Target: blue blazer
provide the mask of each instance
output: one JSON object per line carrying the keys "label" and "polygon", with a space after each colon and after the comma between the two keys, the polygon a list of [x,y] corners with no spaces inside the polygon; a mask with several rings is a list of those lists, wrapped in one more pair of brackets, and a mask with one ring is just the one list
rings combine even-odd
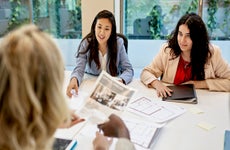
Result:
{"label": "blue blazer", "polygon": [[[131,82],[134,74],[134,71],[132,66],[129,60],[124,46],[124,42],[122,38],[118,37],[117,38],[117,49],[118,47],[117,63],[116,63],[118,70],[118,77],[124,80],[125,84],[127,84]],[[80,85],[82,81],[85,72],[86,73],[87,73],[98,76],[101,72],[102,71],[100,67],[100,69],[97,69],[97,66],[95,62],[93,60],[91,63],[91,68],[88,63],[89,53],[90,49],[87,53],[83,54],[79,54],[78,58],[77,56],[76,59],[76,66],[73,71],[71,75],[71,78],[76,77],[78,80],[78,84]],[[85,52],[87,48],[89,43],[85,38],[85,40],[81,42],[80,48],[79,52]],[[108,65],[106,68],[106,70],[110,75],[109,67]]]}

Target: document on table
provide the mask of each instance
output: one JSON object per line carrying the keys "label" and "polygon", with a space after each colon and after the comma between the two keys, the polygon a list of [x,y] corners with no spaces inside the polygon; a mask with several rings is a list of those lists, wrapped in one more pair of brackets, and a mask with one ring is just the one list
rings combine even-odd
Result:
{"label": "document on table", "polygon": [[160,101],[152,100],[146,97],[142,97],[132,102],[128,105],[127,110],[136,114],[143,116],[152,120],[156,122],[161,123],[168,121],[182,114],[186,111],[185,108],[180,107],[176,105],[162,101]]}
{"label": "document on table", "polygon": [[[67,100],[69,101],[68,102],[69,108],[75,110],[75,113],[80,116],[83,117],[85,117],[80,115],[79,112],[83,107],[89,94],[87,92],[83,91],[79,90],[81,91],[78,91],[78,95],[72,96],[72,98]],[[58,128],[56,131],[54,136],[57,138],[68,139],[73,139],[73,138],[83,127],[86,123],[86,121],[79,123],[69,128]]]}
{"label": "document on table", "polygon": [[85,121],[80,123],[79,123],[69,128],[58,128],[55,133],[54,136],[54,137],[58,138],[67,139],[73,139],[76,134],[82,129],[86,122]]}
{"label": "document on table", "polygon": [[77,112],[80,111],[85,104],[86,100],[89,95],[90,94],[84,91],[80,90],[79,92],[78,90],[78,95],[73,95],[69,101],[68,102],[70,109],[73,109],[77,111]]}
{"label": "document on table", "polygon": [[137,144],[139,146],[146,148],[146,149],[149,148],[154,140],[155,137],[157,136],[160,129],[152,125],[145,122],[142,122],[134,120],[128,119],[124,119],[124,121],[128,129],[129,129],[131,140],[134,144]]}
{"label": "document on table", "polygon": [[[129,129],[131,140],[134,143],[135,147],[141,147],[144,149],[149,149],[156,136],[157,136],[160,129],[161,128],[156,127],[152,124],[151,124],[137,120],[138,119],[122,118],[128,129]],[[97,130],[98,132],[97,124],[92,124],[92,121],[84,126],[78,134],[79,135],[87,137],[95,138],[95,134]]]}
{"label": "document on table", "polygon": [[103,105],[111,109],[119,111],[123,111],[127,105],[129,101],[135,92],[136,90],[127,86],[126,86],[110,75],[107,72],[103,71],[102,71],[97,80],[93,91],[90,96],[90,98],[101,105]]}

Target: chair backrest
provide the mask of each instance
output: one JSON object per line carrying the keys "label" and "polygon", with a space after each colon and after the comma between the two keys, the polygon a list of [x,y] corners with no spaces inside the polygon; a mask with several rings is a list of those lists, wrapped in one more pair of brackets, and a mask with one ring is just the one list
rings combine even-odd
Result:
{"label": "chair backrest", "polygon": [[127,37],[123,34],[121,33],[117,33],[117,37],[118,36],[122,38],[124,42],[124,46],[126,50],[126,53],[128,53],[128,41]]}

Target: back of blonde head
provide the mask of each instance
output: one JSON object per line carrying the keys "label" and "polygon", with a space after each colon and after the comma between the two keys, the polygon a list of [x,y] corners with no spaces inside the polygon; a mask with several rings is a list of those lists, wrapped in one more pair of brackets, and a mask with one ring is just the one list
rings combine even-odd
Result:
{"label": "back of blonde head", "polygon": [[62,89],[62,85],[64,77],[64,65],[58,49],[49,35],[41,31],[34,25],[26,25],[6,35],[0,43],[0,126],[0,149],[22,150],[29,149],[51,149],[53,139],[52,137],[57,127],[66,119],[68,110],[64,97]]}

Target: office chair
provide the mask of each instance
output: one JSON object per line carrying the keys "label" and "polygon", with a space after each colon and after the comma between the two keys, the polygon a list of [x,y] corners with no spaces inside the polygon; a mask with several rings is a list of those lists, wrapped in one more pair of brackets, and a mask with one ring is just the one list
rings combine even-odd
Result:
{"label": "office chair", "polygon": [[118,36],[122,38],[124,42],[124,46],[126,50],[126,53],[128,53],[128,41],[127,37],[123,34],[121,33],[117,33],[117,37]]}

